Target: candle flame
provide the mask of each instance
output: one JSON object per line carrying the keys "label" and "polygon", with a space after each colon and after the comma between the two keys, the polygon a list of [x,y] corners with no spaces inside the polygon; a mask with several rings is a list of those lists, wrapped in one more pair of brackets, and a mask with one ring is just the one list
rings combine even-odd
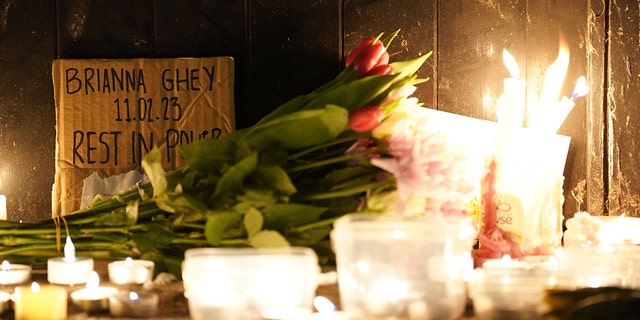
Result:
{"label": "candle flame", "polygon": [[503,60],[511,77],[515,79],[518,79],[520,74],[520,70],[516,61],[512,55],[506,50],[503,50]]}
{"label": "candle flame", "polygon": [[92,271],[89,275],[89,276],[86,283],[86,288],[89,289],[94,289],[99,287],[100,281],[98,273],[94,271]]}
{"label": "candle flame", "polygon": [[2,271],[6,271],[10,270],[10,263],[8,261],[4,260],[2,263]]}
{"label": "candle flame", "polygon": [[560,95],[560,91],[565,78],[569,63],[570,54],[569,53],[568,45],[564,37],[560,36],[559,52],[556,60],[546,69],[543,91],[539,102],[544,106],[549,106],[558,101]]}
{"label": "candle flame", "polygon": [[576,84],[572,94],[572,98],[576,99],[577,98],[584,96],[589,92],[589,88],[586,82],[586,80],[584,76],[580,76],[576,82]]}
{"label": "candle flame", "polygon": [[68,235],[66,238],[66,242],[64,248],[64,260],[67,262],[74,262],[76,259],[75,252],[75,248],[71,239]]}
{"label": "candle flame", "polygon": [[313,300],[313,304],[316,309],[319,313],[328,313],[332,312],[336,310],[336,306],[327,298],[323,296],[316,296]]}
{"label": "candle flame", "polygon": [[40,287],[38,283],[36,282],[32,282],[31,287],[31,291],[36,293],[40,292]]}
{"label": "candle flame", "polygon": [[512,260],[510,255],[508,254],[506,254],[502,257],[502,261],[510,261]]}
{"label": "candle flame", "polygon": [[133,263],[133,259],[131,257],[127,257],[124,262],[126,267],[131,268],[132,268],[134,264]]}
{"label": "candle flame", "polygon": [[129,298],[130,300],[134,300],[134,301],[139,299],[139,295],[135,292],[131,291],[129,294]]}

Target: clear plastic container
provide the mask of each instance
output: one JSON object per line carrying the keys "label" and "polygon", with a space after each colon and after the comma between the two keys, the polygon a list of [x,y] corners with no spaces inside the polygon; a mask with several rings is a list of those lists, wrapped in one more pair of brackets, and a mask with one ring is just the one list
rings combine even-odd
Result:
{"label": "clear plastic container", "polygon": [[350,214],[342,217],[335,222],[331,237],[332,245],[336,255],[340,301],[343,310],[359,319],[458,319],[464,312],[467,300],[466,279],[473,267],[471,253],[475,231],[468,218],[420,217],[404,218],[391,215]]}
{"label": "clear plastic container", "polygon": [[202,248],[190,249],[186,251],[182,269],[185,296],[188,300],[191,319],[240,319],[244,320],[257,319],[273,319],[297,317],[312,314],[312,304],[320,274],[317,256],[311,248],[293,247],[289,248]]}

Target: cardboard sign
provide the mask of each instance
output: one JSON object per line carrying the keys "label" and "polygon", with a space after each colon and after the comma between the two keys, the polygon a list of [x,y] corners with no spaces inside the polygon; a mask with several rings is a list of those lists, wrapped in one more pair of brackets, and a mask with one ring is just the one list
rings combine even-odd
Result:
{"label": "cardboard sign", "polygon": [[217,138],[234,130],[235,122],[233,100],[234,66],[232,57],[214,57],[208,58],[144,59],[126,59],[54,60],[52,71],[56,109],[56,170],[52,201],[53,215],[64,215],[79,209],[86,177],[107,179],[120,176],[131,177],[130,171],[139,171],[141,162],[147,152],[156,146],[160,149],[165,169],[170,170],[185,164],[178,151],[178,146],[202,139]]}

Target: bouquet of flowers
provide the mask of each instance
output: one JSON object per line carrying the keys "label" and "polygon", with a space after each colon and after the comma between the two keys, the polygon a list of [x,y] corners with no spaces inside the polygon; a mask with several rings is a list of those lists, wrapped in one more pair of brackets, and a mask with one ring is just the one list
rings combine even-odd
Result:
{"label": "bouquet of flowers", "polygon": [[259,247],[282,246],[307,246],[315,249],[323,264],[332,263],[332,257],[328,235],[333,221],[344,214],[355,212],[402,214],[466,214],[466,207],[460,195],[468,191],[463,179],[465,154],[448,143],[442,133],[429,131],[425,118],[414,116],[422,106],[412,95],[418,84],[427,80],[418,78],[415,74],[430,54],[409,60],[390,63],[387,48],[398,32],[367,39],[349,53],[344,70],[333,80],[310,93],[293,98],[270,113],[253,126],[236,131],[221,138],[203,140],[182,146],[181,153],[189,164],[169,173],[162,169],[158,149],[152,150],[144,159],[142,166],[150,181],[108,198],[97,197],[92,204],[70,215],[32,224],[0,223],[0,256],[4,259],[37,263],[48,257],[60,255],[63,237],[72,238],[78,254],[107,260],[131,256],[156,261],[157,270],[179,274],[185,249],[207,246],[250,246]]}

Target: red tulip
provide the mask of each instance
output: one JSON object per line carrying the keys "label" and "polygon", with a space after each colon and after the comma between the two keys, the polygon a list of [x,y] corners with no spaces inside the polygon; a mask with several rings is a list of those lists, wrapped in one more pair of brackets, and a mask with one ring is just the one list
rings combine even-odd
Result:
{"label": "red tulip", "polygon": [[372,130],[376,128],[380,123],[384,116],[384,111],[377,106],[365,106],[367,107],[362,107],[356,110],[350,114],[348,123],[350,128],[354,131],[359,132],[367,132]]}
{"label": "red tulip", "polygon": [[373,69],[382,65],[388,65],[389,61],[389,55],[383,43],[379,40],[375,40],[375,38],[369,38],[360,43],[356,48],[349,53],[346,60],[346,66],[352,66],[359,73],[361,77],[372,75],[381,75],[380,71],[369,74]]}
{"label": "red tulip", "polygon": [[376,75],[391,75],[395,72],[395,68],[392,66],[388,64],[383,64],[376,66],[363,75],[361,76],[364,77]]}

